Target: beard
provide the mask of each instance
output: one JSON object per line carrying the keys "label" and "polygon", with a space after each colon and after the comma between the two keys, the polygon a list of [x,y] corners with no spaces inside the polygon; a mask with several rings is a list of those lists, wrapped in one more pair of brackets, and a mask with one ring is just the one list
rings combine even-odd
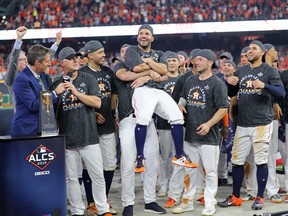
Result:
{"label": "beard", "polygon": [[254,56],[250,58],[248,55],[248,62],[250,62],[252,64],[259,60],[259,58],[262,58],[262,56]]}
{"label": "beard", "polygon": [[143,47],[141,48],[146,49],[150,47],[151,46],[151,42],[147,41],[148,42],[144,41],[146,42],[139,41],[139,43],[138,43],[140,47]]}

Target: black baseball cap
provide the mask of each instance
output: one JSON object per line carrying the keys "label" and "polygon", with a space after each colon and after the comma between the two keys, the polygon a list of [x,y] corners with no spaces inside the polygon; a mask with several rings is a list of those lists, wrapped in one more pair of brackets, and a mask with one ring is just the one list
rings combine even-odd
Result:
{"label": "black baseball cap", "polygon": [[65,48],[61,49],[58,55],[58,60],[71,59],[76,56],[82,56],[82,54],[80,53],[76,53],[76,52],[73,48],[69,47],[63,47]]}
{"label": "black baseball cap", "polygon": [[234,61],[230,60],[226,60],[225,59],[224,64],[226,63],[231,64],[235,69],[236,67],[236,63],[235,65]]}
{"label": "black baseball cap", "polygon": [[227,52],[223,52],[220,56],[219,58],[222,59],[223,58],[227,58],[229,60],[233,60],[233,57],[231,53]]}
{"label": "black baseball cap", "polygon": [[87,54],[95,51],[101,48],[103,48],[103,46],[100,42],[96,40],[92,40],[92,41],[87,42],[84,47],[85,48],[85,52],[86,56]]}
{"label": "black baseball cap", "polygon": [[83,51],[85,54],[85,47],[83,47],[79,49],[78,52],[79,53]]}
{"label": "black baseball cap", "polygon": [[265,50],[266,50],[264,45],[261,41],[257,40],[253,40],[250,44],[251,46],[251,44],[255,44],[259,46],[261,48],[259,49],[263,49],[261,50],[265,52]]}
{"label": "black baseball cap", "polygon": [[142,29],[146,29],[150,31],[153,36],[153,28],[148,24],[144,24],[140,26],[138,31],[138,35],[139,33]]}
{"label": "black baseball cap", "polygon": [[241,51],[241,55],[243,53],[247,53],[248,51],[248,46],[244,47]]}
{"label": "black baseball cap", "polygon": [[202,49],[197,48],[195,49],[193,49],[190,53],[190,58],[192,59],[196,57],[197,55],[201,50]]}
{"label": "black baseball cap", "polygon": [[273,48],[274,46],[272,44],[266,43],[265,45],[264,43],[265,50],[266,52]]}
{"label": "black baseball cap", "polygon": [[170,51],[166,53],[165,56],[167,60],[171,58],[174,58],[178,60],[179,62],[179,57],[177,53]]}
{"label": "black baseball cap", "polygon": [[212,69],[213,68],[218,68],[218,67],[216,63],[217,60],[216,55],[212,50],[208,49],[203,49],[196,55],[199,56],[200,56],[208,59],[213,61]]}
{"label": "black baseball cap", "polygon": [[178,51],[177,53],[178,55],[182,55],[186,61],[188,58],[188,56],[186,52],[182,51]]}

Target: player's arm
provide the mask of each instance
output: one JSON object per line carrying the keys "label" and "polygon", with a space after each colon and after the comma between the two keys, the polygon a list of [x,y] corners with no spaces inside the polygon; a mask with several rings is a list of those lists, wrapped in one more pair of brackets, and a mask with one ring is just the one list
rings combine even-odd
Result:
{"label": "player's arm", "polygon": [[237,100],[236,96],[232,97],[231,96],[230,100],[229,115],[232,122],[234,122],[237,114],[238,112]]}
{"label": "player's arm", "polygon": [[133,72],[128,70],[129,69],[123,68],[122,68],[116,71],[116,73],[117,78],[118,78],[123,81],[133,81],[140,77],[145,76],[149,76],[151,72],[151,70],[149,69],[145,71],[138,73]]}
{"label": "player's arm", "polygon": [[56,53],[59,46],[62,40],[62,31],[60,31],[56,33],[56,41],[51,45],[50,50],[50,59],[52,60],[54,58],[55,54]]}
{"label": "player's arm", "polygon": [[224,116],[227,113],[228,109],[229,108],[219,108],[210,120],[205,123],[201,124],[197,129],[197,134],[201,136],[203,136],[207,134],[212,126],[219,122]]}
{"label": "player's arm", "polygon": [[27,28],[24,26],[22,26],[16,29],[16,39],[9,59],[8,70],[5,77],[5,82],[8,86],[12,86],[13,84],[18,71],[18,66],[19,56],[21,51],[21,47],[23,42],[22,40],[27,31]]}
{"label": "player's arm", "polygon": [[282,98],[284,98],[286,93],[280,76],[278,71],[275,69],[271,70],[273,71],[268,71],[270,72],[269,83],[265,83],[259,80],[254,80],[252,83],[253,87],[257,89],[264,89],[268,91],[269,93],[275,97]]}
{"label": "player's arm", "polygon": [[132,71],[138,73],[140,73],[151,69],[151,68],[148,64],[144,63],[142,63],[138,65],[134,67],[133,67]]}
{"label": "player's arm", "polygon": [[236,96],[237,92],[238,94],[239,88],[239,84],[238,86],[239,78],[236,76],[230,76],[232,77],[228,77],[226,81],[227,81],[228,91],[228,96],[231,97]]}
{"label": "player's arm", "polygon": [[116,94],[112,94],[111,101],[111,109],[113,112],[116,108],[118,99],[118,95]]}
{"label": "player's arm", "polygon": [[101,98],[97,96],[93,95],[87,95],[78,91],[72,83],[68,82],[66,82],[65,84],[64,82],[65,89],[70,90],[74,96],[75,96],[82,102],[86,105],[92,107],[96,108],[100,108],[101,106]]}
{"label": "player's arm", "polygon": [[158,62],[156,62],[151,58],[144,58],[143,61],[154,71],[161,75],[167,75],[168,73],[168,72],[166,64]]}

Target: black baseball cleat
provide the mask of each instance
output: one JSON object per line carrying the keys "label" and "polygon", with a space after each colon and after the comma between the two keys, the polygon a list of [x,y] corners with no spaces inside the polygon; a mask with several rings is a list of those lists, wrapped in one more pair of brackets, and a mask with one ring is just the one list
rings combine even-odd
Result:
{"label": "black baseball cleat", "polygon": [[133,211],[133,205],[129,205],[125,207],[124,208],[124,209],[122,213],[122,216],[134,216]]}
{"label": "black baseball cleat", "polygon": [[242,202],[242,198],[240,197],[238,198],[233,195],[229,195],[223,202],[219,202],[216,204],[220,207],[224,208],[232,206],[241,206]]}
{"label": "black baseball cleat", "polygon": [[166,210],[158,205],[156,202],[150,202],[152,203],[145,204],[145,206],[144,211],[147,212],[153,213],[156,214],[166,214]]}

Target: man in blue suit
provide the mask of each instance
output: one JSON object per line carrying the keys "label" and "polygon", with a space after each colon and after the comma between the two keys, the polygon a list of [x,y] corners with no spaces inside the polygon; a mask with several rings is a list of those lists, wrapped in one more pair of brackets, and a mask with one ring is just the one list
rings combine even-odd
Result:
{"label": "man in blue suit", "polygon": [[[30,48],[27,54],[27,58],[28,64],[21,73],[19,73],[15,80],[13,90],[15,94],[16,104],[16,111],[12,120],[11,127],[11,135],[14,136],[32,135],[36,135],[40,132],[39,127],[39,116],[40,94],[40,90],[47,90],[51,82],[50,77],[44,73],[51,64],[50,57],[49,49],[41,45],[37,44]],[[52,99],[54,103],[57,99],[57,92],[62,92],[65,90],[62,82],[52,93]]]}

